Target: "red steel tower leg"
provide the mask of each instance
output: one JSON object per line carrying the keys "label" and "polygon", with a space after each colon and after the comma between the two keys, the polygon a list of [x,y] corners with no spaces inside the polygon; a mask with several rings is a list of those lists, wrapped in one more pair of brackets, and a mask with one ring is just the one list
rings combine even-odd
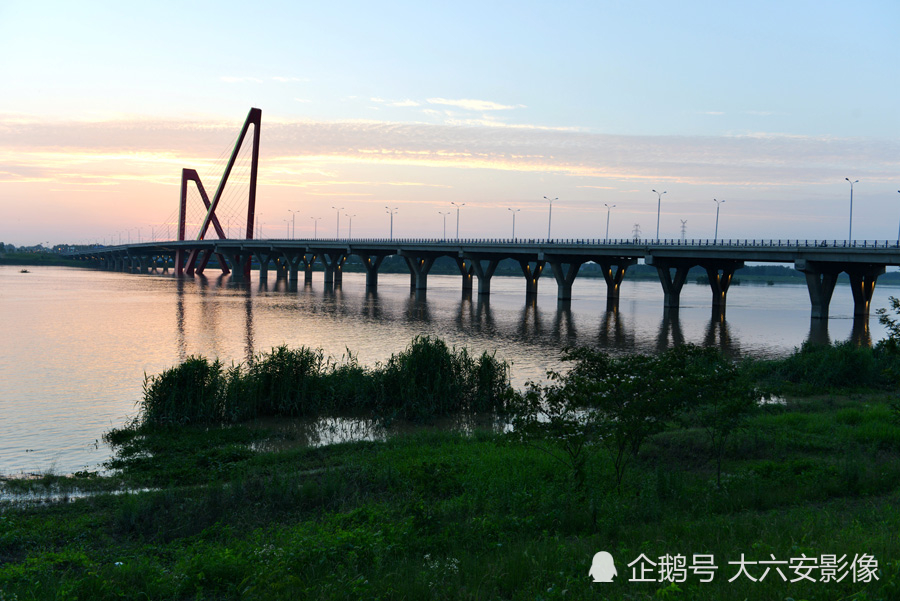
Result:
{"label": "red steel tower leg", "polygon": [[[252,108],[247,116],[212,201],[211,202],[196,171],[191,169],[183,169],[180,202],[179,217],[178,240],[184,240],[186,231],[186,210],[187,182],[192,181],[196,184],[207,210],[206,215],[195,240],[203,240],[211,223],[220,239],[226,239],[226,235],[220,224],[215,212],[240,149],[252,123],[253,132],[251,166],[246,233],[246,239],[253,239],[255,211],[261,120],[261,109]],[[183,250],[177,250],[176,255],[176,274],[181,275],[186,271],[191,275],[197,268],[201,273],[208,260],[208,254],[198,267],[198,253],[192,251],[185,262]],[[246,260],[242,260],[243,265],[235,265],[235,270],[240,267],[247,282],[250,277],[250,254],[246,253]],[[217,255],[224,273],[229,273],[225,260],[221,255]]]}

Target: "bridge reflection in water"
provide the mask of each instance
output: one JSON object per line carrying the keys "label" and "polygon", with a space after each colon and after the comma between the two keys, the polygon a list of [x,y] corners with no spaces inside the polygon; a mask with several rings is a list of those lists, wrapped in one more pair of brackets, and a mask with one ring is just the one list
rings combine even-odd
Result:
{"label": "bridge reflection in water", "polygon": [[[629,287],[623,307],[583,310],[591,300],[577,297],[574,310],[571,303],[554,303],[546,294],[539,303],[535,296],[519,302],[509,291],[517,286],[515,278],[501,278],[492,297],[454,291],[451,276],[437,276],[434,296],[427,299],[411,290],[404,292],[404,275],[390,274],[382,291],[357,289],[364,274],[352,274],[351,287],[292,282],[285,277],[253,284],[232,282],[228,276],[184,278],[172,278],[177,291],[176,313],[177,343],[182,361],[188,354],[188,321],[203,322],[204,340],[220,357],[228,354],[217,347],[218,330],[243,327],[243,361],[250,361],[259,350],[256,340],[272,338],[268,335],[257,336],[257,327],[270,328],[259,304],[261,300],[278,306],[278,311],[289,316],[302,334],[304,319],[315,319],[334,329],[336,341],[346,336],[337,329],[356,329],[370,337],[383,336],[383,328],[414,333],[435,333],[449,338],[448,343],[469,345],[469,340],[484,341],[487,348],[515,346],[521,354],[534,353],[553,358],[564,347],[591,346],[615,353],[636,352],[659,352],[688,341],[717,349],[733,357],[759,355],[758,349],[733,332],[733,325],[722,312],[711,310],[703,320],[695,302],[700,287],[691,287],[688,307],[649,311],[643,293],[652,287],[651,281],[638,284],[640,291]],[[815,343],[830,343],[829,321],[806,317],[808,328],[805,339]],[[868,319],[856,315],[849,339],[859,345],[872,345]],[[746,294],[755,297],[772,293],[771,286],[744,286]],[[219,309],[225,293],[232,308],[226,318]],[[738,322],[746,333],[748,320],[742,315]],[[799,335],[794,345],[803,343],[802,328],[794,328]],[[604,284],[595,278],[589,285],[595,290]],[[185,306],[193,306],[196,314],[187,318]],[[796,298],[801,287],[788,286]],[[802,313],[794,310],[794,324]]]}

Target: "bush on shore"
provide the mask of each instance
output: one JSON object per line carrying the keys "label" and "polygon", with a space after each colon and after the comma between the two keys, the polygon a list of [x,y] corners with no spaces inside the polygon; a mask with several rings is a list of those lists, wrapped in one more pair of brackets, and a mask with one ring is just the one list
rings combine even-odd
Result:
{"label": "bush on shore", "polygon": [[403,352],[394,355],[383,365],[370,369],[360,366],[352,353],[340,362],[325,358],[322,352],[304,347],[293,349],[281,346],[259,355],[250,364],[225,367],[220,361],[194,356],[158,375],[146,377],[137,425],[198,424],[222,424],[269,416],[315,417],[331,413],[358,411],[373,412],[377,417],[419,420],[460,413],[500,412],[510,390],[508,364],[487,353],[473,359],[465,349],[450,348],[440,339],[420,335]]}

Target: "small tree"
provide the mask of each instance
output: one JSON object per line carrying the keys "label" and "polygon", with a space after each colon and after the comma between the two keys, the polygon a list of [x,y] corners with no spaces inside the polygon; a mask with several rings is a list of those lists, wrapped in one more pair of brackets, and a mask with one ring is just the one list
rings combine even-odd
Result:
{"label": "small tree", "polygon": [[716,485],[721,487],[721,467],[727,442],[732,435],[746,425],[747,420],[758,408],[761,394],[735,364],[715,350],[694,348],[690,352],[691,358],[684,367],[684,375],[681,393],[686,402],[684,416],[687,423],[702,428],[707,435],[716,464]]}
{"label": "small tree", "polygon": [[616,487],[619,491],[630,460],[635,457],[648,437],[663,430],[681,404],[677,395],[680,372],[674,368],[683,361],[674,350],[660,356],[636,355],[614,357],[599,351],[581,348],[567,351],[562,359],[574,362],[572,369],[564,375],[553,372],[549,374],[551,384],[542,388],[534,384],[511,407],[515,416],[514,425],[516,430],[525,440],[548,439],[557,442],[563,454],[560,458],[571,467],[577,483],[584,483],[585,467],[591,448],[603,448],[611,459],[615,474]]}

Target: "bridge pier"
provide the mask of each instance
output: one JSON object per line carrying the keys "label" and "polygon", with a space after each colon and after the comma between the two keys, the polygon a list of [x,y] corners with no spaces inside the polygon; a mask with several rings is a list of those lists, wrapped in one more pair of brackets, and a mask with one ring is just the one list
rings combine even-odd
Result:
{"label": "bridge pier", "polygon": [[680,293],[687,278],[688,272],[697,262],[693,260],[663,259],[649,255],[645,259],[645,263],[656,267],[664,294],[664,307],[670,309],[678,309],[680,305]]}
{"label": "bridge pier", "polygon": [[878,276],[885,274],[885,265],[868,265],[855,265],[844,270],[849,274],[854,303],[854,318],[868,318],[870,310],[870,306],[876,283]]}
{"label": "bridge pier", "polygon": [[[231,274],[233,282],[250,282],[250,264],[252,256],[252,251],[240,249],[225,248],[227,249],[217,249],[216,252],[220,258],[223,254],[231,264]],[[228,268],[223,257],[221,259],[224,274],[228,272]]]}
{"label": "bridge pier", "polygon": [[407,264],[410,270],[411,276],[411,289],[415,291],[416,295],[421,297],[424,296],[427,290],[427,278],[436,258],[436,255],[427,255],[423,256],[414,254],[401,253]]}
{"label": "bridge pier", "polygon": [[[501,259],[496,257],[492,258],[486,258],[470,257],[471,264],[478,279],[478,293],[479,297],[486,297],[490,295],[490,281]],[[483,264],[483,260],[487,262],[486,266]]]}
{"label": "bridge pier", "polygon": [[712,292],[712,303],[713,313],[717,313],[724,316],[726,305],[727,292],[730,286],[734,272],[744,266],[744,261],[726,261],[724,262],[704,263],[702,265],[706,271]]}
{"label": "bridge pier", "polygon": [[311,284],[313,277],[313,269],[318,256],[316,253],[307,250],[305,253],[301,254],[298,260],[298,267],[302,264],[304,271],[304,284]]}
{"label": "bridge pier", "polygon": [[325,268],[324,281],[326,287],[340,287],[342,284],[342,268],[348,256],[341,250],[340,252],[323,252],[322,259]]}
{"label": "bridge pier", "polygon": [[579,258],[570,260],[549,259],[552,270],[558,285],[558,301],[567,302],[571,301],[572,295],[572,286],[574,281],[581,266],[585,261]]}
{"label": "bridge pier", "polygon": [[518,260],[526,281],[526,298],[531,298],[536,297],[538,290],[538,281],[542,274],[546,261],[542,260],[535,261],[533,267],[531,262],[524,260]]}
{"label": "bridge pier", "polygon": [[473,288],[473,276],[474,272],[473,261],[461,256],[454,257],[454,259],[462,277],[462,293],[471,295]]}
{"label": "bridge pier", "polygon": [[842,269],[839,265],[834,265],[827,263],[809,261],[805,259],[797,259],[794,267],[805,275],[811,303],[811,319],[828,319],[829,307],[838,276]]}
{"label": "bridge pier", "polygon": [[267,281],[268,273],[268,266],[274,255],[274,251],[270,250],[258,250],[253,253],[259,264],[259,277],[261,282]]}
{"label": "bridge pier", "polygon": [[386,255],[370,255],[366,254],[361,256],[366,272],[366,291],[372,292],[377,289],[378,279],[378,271]]}
{"label": "bridge pier", "polygon": [[615,260],[599,259],[595,261],[601,268],[607,285],[607,311],[617,311],[620,297],[620,285],[623,280],[628,267],[636,264],[637,259],[633,258],[620,258]]}

